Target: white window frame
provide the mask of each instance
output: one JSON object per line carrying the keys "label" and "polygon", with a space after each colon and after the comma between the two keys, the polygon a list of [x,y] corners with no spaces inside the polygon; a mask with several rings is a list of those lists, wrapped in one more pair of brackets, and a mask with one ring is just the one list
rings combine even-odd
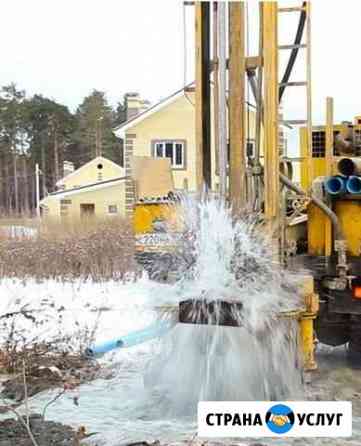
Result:
{"label": "white window frame", "polygon": [[[155,158],[167,158],[166,155],[166,145],[168,144],[172,144],[172,149],[173,155],[172,159],[171,164],[172,169],[185,169],[185,143],[184,141],[176,140],[155,140],[153,145],[154,149],[153,148],[154,153],[153,154]],[[181,145],[182,149],[182,163],[180,164],[176,164],[176,149],[177,145]],[[162,154],[161,156],[158,156],[158,150],[159,146],[161,146]]]}
{"label": "white window frame", "polygon": [[[255,149],[256,143],[255,138],[246,138],[246,150],[248,151],[248,144],[251,144],[252,148],[252,153],[251,158],[253,159],[255,156]],[[248,152],[247,154],[248,157]]]}
{"label": "white window frame", "polygon": [[[115,204],[109,203],[111,204],[107,204],[107,211],[108,215],[116,215],[120,212],[118,210],[118,206],[119,205]],[[110,212],[110,207],[114,207],[116,208],[116,212]]]}

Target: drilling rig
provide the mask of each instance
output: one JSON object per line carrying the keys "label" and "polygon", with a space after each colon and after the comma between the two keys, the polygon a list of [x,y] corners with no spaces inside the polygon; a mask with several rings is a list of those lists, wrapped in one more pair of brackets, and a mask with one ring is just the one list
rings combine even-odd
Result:
{"label": "drilling rig", "polygon": [[[296,315],[300,323],[305,369],[311,370],[317,367],[314,357],[315,336],[322,342],[334,346],[348,343],[349,358],[360,361],[361,357],[361,117],[356,117],[354,123],[333,124],[333,98],[326,98],[326,125],[317,127],[312,126],[311,55],[311,2],[302,2],[298,6],[286,7],[272,1],[259,2],[257,39],[259,53],[250,55],[248,43],[251,32],[248,17],[248,4],[244,2],[184,2],[195,9],[195,62],[196,168],[198,193],[213,191],[229,203],[236,219],[244,209],[261,216],[264,232],[271,241],[272,257],[284,266],[291,268],[305,267],[308,272],[301,285],[304,302],[303,307]],[[280,111],[287,89],[302,89],[306,105],[301,117],[288,119]],[[199,298],[179,304],[179,322],[193,323],[190,316],[192,308],[197,307],[204,317],[201,323],[207,323],[213,302],[204,303]],[[256,107],[254,151],[249,150],[246,141],[246,91],[251,91]],[[281,138],[284,127],[299,128],[301,157],[291,158],[285,153]],[[299,16],[292,42],[280,45],[278,36],[280,17],[288,17],[294,15]],[[224,325],[233,325],[232,314],[234,303],[220,301]],[[212,164],[211,139],[215,141],[216,160],[218,164],[218,186],[212,184]],[[304,78],[293,80],[292,75],[296,59],[303,53]],[[280,55],[287,53],[288,58],[284,71],[280,72]],[[300,184],[293,179],[293,172],[300,161]]]}
{"label": "drilling rig", "polygon": [[[205,184],[211,190],[210,161],[211,104],[210,83],[214,85],[214,95],[220,99],[215,107],[215,134],[220,166],[220,191],[229,201],[235,214],[251,205],[251,211],[262,213],[265,231],[273,241],[274,254],[287,267],[303,265],[310,272],[316,293],[311,283],[305,295],[305,310],[301,316],[306,368],[314,369],[312,322],[315,321],[316,336],[322,342],[334,346],[348,343],[349,358],[359,362],[361,358],[361,117],[356,117],[354,122],[333,123],[333,98],[326,99],[326,125],[317,127],[312,126],[311,55],[311,2],[304,2],[298,6],[279,7],[278,2],[259,2],[259,50],[257,55],[245,54],[246,34],[250,32],[245,11],[249,6],[243,2],[217,3],[195,2],[196,26],[196,121],[199,190]],[[280,109],[285,91],[292,88],[301,88],[305,93],[306,111],[299,119],[280,119]],[[252,90],[257,109],[256,122],[256,145],[254,154],[248,153],[245,141],[245,94],[247,82]],[[280,148],[280,130],[283,126],[299,127],[301,157],[292,160]],[[279,16],[297,14],[299,18],[293,42],[281,46],[278,40]],[[291,74],[299,53],[304,51],[305,79],[292,80]],[[301,185],[294,183],[291,165],[301,160]],[[289,58],[284,72],[280,73],[279,56],[282,51],[289,51]],[[217,36],[213,43],[213,57],[210,56],[211,21]],[[227,166],[223,149],[229,139],[230,154]],[[228,29],[228,51],[222,51]],[[227,94],[228,108],[222,98]],[[222,117],[227,113],[228,126]]]}
{"label": "drilling rig", "polygon": [[[314,353],[317,338],[322,342],[334,346],[348,343],[349,358],[361,361],[361,117],[356,117],[354,123],[333,124],[333,98],[326,98],[326,125],[316,127],[312,126],[311,55],[311,7],[309,1],[290,7],[279,7],[278,2],[271,1],[259,2],[258,22],[258,53],[250,55],[247,34],[251,33],[246,2],[184,2],[195,9],[195,72],[196,166],[198,196],[211,192],[229,204],[235,219],[239,218],[244,211],[258,215],[263,231],[269,240],[269,256],[284,268],[306,268],[307,273],[300,281],[299,288],[304,300],[300,309],[281,316],[298,319],[303,356],[303,368],[310,371],[317,368]],[[243,310],[240,302],[215,299],[208,301],[200,297],[179,302],[178,310],[178,322],[182,323],[236,326],[240,320],[233,315]],[[182,204],[164,196],[163,202],[139,202],[134,222],[136,233],[152,232],[153,223],[159,217],[176,223]],[[306,105],[302,116],[290,119],[280,112],[287,89],[302,88]],[[256,105],[255,136],[255,149],[250,151],[246,141],[246,114],[247,90],[251,91]],[[283,127],[299,128],[301,157],[290,158],[285,151],[281,138]],[[299,17],[292,42],[280,45],[278,36],[280,16],[294,15]],[[304,79],[292,80],[293,69],[300,52],[304,53]],[[217,188],[213,183],[211,140],[215,141],[218,181]],[[160,326],[136,336],[140,338],[152,336],[170,327]],[[280,73],[279,55],[288,51],[288,58],[284,71]],[[293,179],[295,164],[300,162],[300,184]]]}
{"label": "drilling rig", "polygon": [[[259,2],[258,22],[258,50],[257,54],[251,55],[248,43],[251,33],[247,2],[195,2],[196,126],[196,148],[198,191],[214,189],[211,172],[211,138],[213,130],[219,167],[219,195],[229,202],[236,219],[245,209],[262,217],[264,232],[271,241],[271,257],[285,265],[289,263],[290,251],[296,254],[306,232],[307,210],[310,203],[327,219],[338,218],[327,202],[312,192],[311,187],[304,190],[292,180],[292,160],[284,153],[281,137],[283,127],[304,126],[306,155],[305,160],[309,169],[313,168],[311,141],[312,130],[311,103],[311,26],[310,3],[305,1],[296,7],[279,7],[278,2]],[[304,357],[304,368],[309,370],[315,369],[313,324],[318,312],[318,296],[315,292],[312,275],[304,278],[301,288],[304,299],[303,308],[294,316],[299,319]],[[285,91],[290,88],[303,88],[306,106],[301,119],[286,119],[280,112],[280,107]],[[255,151],[249,151],[246,142],[246,93],[249,89],[252,93],[256,108],[255,139]],[[278,42],[279,17],[293,15],[298,15],[298,23],[293,40],[284,46]],[[191,322],[191,307],[197,306],[206,320],[213,311],[214,302],[208,303],[196,299],[192,302],[180,302],[180,322]],[[304,52],[304,79],[293,81],[291,76],[296,59],[300,51]],[[218,302],[225,325],[232,325],[233,302]],[[343,241],[339,236],[336,243],[340,271],[344,260]],[[280,73],[279,59],[281,51],[289,54],[284,72]],[[212,114],[211,109],[212,96],[214,101]],[[213,31],[213,40],[211,46],[211,31]]]}

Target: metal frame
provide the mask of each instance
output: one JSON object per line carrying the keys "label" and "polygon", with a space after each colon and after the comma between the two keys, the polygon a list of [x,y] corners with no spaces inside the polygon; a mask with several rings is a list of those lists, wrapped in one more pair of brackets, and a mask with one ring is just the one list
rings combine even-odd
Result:
{"label": "metal frame", "polygon": [[210,3],[198,1],[195,4],[195,36],[196,40],[195,49],[196,80],[195,91],[196,105],[195,103],[196,121],[196,178],[197,190],[201,192],[204,186],[210,190],[212,186],[211,181],[211,127],[210,104]]}

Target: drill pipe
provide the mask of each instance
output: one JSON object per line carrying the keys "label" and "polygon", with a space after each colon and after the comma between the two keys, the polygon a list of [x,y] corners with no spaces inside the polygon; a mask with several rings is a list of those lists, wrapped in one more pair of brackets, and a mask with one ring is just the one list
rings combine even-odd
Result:
{"label": "drill pipe", "polygon": [[357,175],[361,175],[361,159],[359,158],[343,158],[337,162],[337,167],[340,174],[346,176]]}
{"label": "drill pipe", "polygon": [[361,194],[361,177],[357,176],[350,176],[347,181],[346,184],[347,191],[351,194]]}
{"label": "drill pipe", "polygon": [[331,176],[326,179],[324,184],[326,192],[330,195],[335,196],[339,196],[343,195],[346,191],[346,179],[340,176]]}

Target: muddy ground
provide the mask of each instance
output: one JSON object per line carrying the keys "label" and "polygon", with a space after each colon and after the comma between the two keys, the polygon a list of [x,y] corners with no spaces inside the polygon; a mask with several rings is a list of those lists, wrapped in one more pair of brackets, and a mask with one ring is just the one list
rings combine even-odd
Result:
{"label": "muddy ground", "polygon": [[[17,418],[10,418],[0,421],[0,446],[35,446],[23,422],[29,421],[29,427],[38,446],[77,446],[83,444],[83,439],[89,436],[85,428],[81,427],[77,430],[61,423],[50,421],[44,418],[44,414],[30,414],[28,421],[24,416],[20,419],[18,413],[14,412],[25,400],[24,372],[19,371],[10,375],[0,374],[0,414],[11,414]],[[59,390],[59,397],[68,390],[72,390],[84,383],[89,382],[100,377],[104,377],[104,373],[96,362],[79,355],[50,353],[42,356],[36,355],[31,356],[31,352],[27,352],[27,363],[32,364],[25,367],[26,388],[28,399],[39,393],[55,388]],[[73,403],[77,405],[76,398]]]}
{"label": "muddy ground", "polygon": [[[44,421],[40,414],[32,414],[29,418],[29,426],[38,446],[61,446],[76,446],[76,432],[70,427],[51,421]],[[8,419],[0,422],[0,446],[33,446],[33,444],[26,429],[18,420],[12,419]],[[26,422],[25,418],[22,419]]]}
{"label": "muddy ground", "polygon": [[[27,394],[29,398],[48,389],[56,388],[73,389],[80,385],[94,380],[100,377],[105,377],[106,372],[100,368],[99,364],[93,360],[80,355],[68,354],[55,354],[50,352],[42,356],[37,355],[32,358],[31,353],[27,353],[27,362],[25,366]],[[24,370],[17,370],[6,379],[4,375],[0,375],[1,383],[0,397],[13,401],[15,406],[23,401],[25,396],[24,387]],[[0,403],[0,412],[3,410]]]}

